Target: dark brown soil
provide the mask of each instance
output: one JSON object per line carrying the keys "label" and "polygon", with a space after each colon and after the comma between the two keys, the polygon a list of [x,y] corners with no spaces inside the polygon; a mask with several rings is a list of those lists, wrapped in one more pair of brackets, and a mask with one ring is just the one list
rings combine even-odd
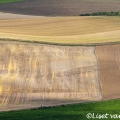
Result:
{"label": "dark brown soil", "polygon": [[100,72],[100,82],[101,80],[102,91],[103,99],[111,99],[120,98],[120,45],[112,45],[110,46],[100,46],[96,48],[96,53],[98,60]]}
{"label": "dark brown soil", "polygon": [[120,1],[118,0],[26,0],[28,1],[12,3],[2,4],[0,6],[0,12],[7,12],[21,14],[33,15],[48,16],[72,16],[87,13],[100,12],[116,11],[120,11]]}

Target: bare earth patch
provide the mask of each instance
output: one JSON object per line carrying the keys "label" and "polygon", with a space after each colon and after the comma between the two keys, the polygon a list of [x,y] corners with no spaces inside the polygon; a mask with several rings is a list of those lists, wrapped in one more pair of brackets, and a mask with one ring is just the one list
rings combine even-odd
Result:
{"label": "bare earth patch", "polygon": [[109,46],[109,45],[107,46],[102,46],[96,47],[96,54],[98,59],[100,74],[100,78],[102,89],[102,91],[103,99],[107,99],[120,98],[120,45],[113,45]]}
{"label": "bare earth patch", "polygon": [[16,14],[6,13],[0,12],[0,21],[1,19],[4,20],[8,19],[6,20],[11,19],[22,19],[25,18],[23,19],[28,18],[38,18],[43,16],[38,16],[26,15]]}
{"label": "bare earth patch", "polygon": [[1,4],[0,7],[0,11],[5,12],[15,13],[20,14],[39,15],[40,16],[71,16],[78,15],[86,13],[101,12],[103,12],[120,11],[120,1],[118,0],[27,0],[27,1],[15,3]]}

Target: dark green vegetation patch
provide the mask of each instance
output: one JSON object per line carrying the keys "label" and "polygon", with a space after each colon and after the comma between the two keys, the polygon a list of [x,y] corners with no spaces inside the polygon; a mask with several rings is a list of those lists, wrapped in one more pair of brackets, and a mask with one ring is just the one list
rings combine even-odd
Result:
{"label": "dark green vegetation patch", "polygon": [[23,0],[0,0],[0,3],[7,3],[14,2],[25,1]]}
{"label": "dark green vegetation patch", "polygon": [[80,16],[120,16],[120,12],[97,12],[90,14],[88,13],[84,14],[80,14]]}
{"label": "dark green vegetation patch", "polygon": [[[7,112],[1,112],[0,115],[0,120],[89,120],[86,117],[87,114],[89,113],[97,115],[106,114],[106,113],[109,114],[113,115],[115,114],[119,115],[120,113],[120,101],[119,99],[117,100],[112,100],[100,102],[90,103],[86,103],[80,104],[70,105],[55,107],[44,107],[35,109],[27,110],[23,110]],[[110,120],[110,116],[107,117],[109,117],[108,120]],[[104,120],[103,118],[102,120]]]}

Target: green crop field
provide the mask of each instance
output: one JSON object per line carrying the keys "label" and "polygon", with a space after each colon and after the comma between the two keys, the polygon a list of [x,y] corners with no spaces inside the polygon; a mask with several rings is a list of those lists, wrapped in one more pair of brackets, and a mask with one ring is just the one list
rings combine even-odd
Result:
{"label": "green crop field", "polygon": [[25,0],[0,0],[0,3],[5,3],[14,2],[23,1]]}
{"label": "green crop field", "polygon": [[[106,113],[107,113],[106,117],[108,117],[108,120],[114,119],[110,117],[120,117],[118,116],[120,113],[120,101],[119,99],[117,100],[112,100],[100,102],[89,103],[77,104],[64,106],[54,107],[42,108],[27,110],[12,111],[6,112],[1,112],[0,115],[0,120],[87,120],[89,119],[85,116],[89,113],[90,118],[92,113],[93,115],[94,113],[93,118],[94,116],[93,120],[94,119],[101,116],[102,114],[104,118]],[[104,119],[105,118],[101,119],[104,120]]]}

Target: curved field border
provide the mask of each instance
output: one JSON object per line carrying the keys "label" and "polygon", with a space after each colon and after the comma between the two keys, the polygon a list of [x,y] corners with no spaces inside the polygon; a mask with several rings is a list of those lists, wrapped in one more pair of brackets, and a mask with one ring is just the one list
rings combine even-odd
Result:
{"label": "curved field border", "polygon": [[86,46],[90,47],[99,46],[103,46],[116,45],[120,44],[120,41],[113,42],[109,42],[95,43],[84,43],[86,44],[83,43],[79,44],[65,43],[58,43],[52,42],[38,41],[22,40],[18,39],[2,38],[0,38],[0,41],[3,42],[16,42],[20,43],[18,42],[22,43],[20,42],[25,43],[32,43],[37,44],[50,45],[63,46]]}

